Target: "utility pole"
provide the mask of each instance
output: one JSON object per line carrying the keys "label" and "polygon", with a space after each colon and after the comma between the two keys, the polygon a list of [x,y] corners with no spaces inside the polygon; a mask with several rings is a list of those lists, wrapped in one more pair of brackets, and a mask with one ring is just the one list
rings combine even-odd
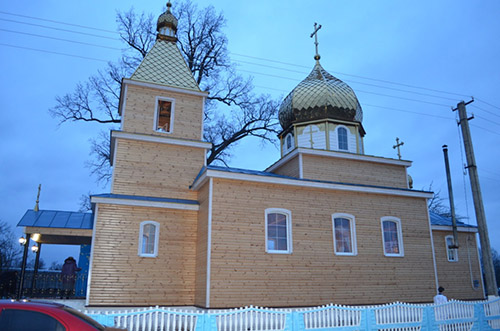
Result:
{"label": "utility pole", "polygon": [[459,116],[459,125],[461,126],[467,162],[466,168],[468,169],[472,192],[481,248],[485,277],[487,285],[487,292],[489,296],[496,296],[498,291],[495,277],[495,273],[493,265],[491,249],[482,197],[475,159],[472,141],[468,121],[474,117],[468,118],[466,111],[466,106],[474,101],[474,99],[466,103],[462,101],[457,104],[457,108],[451,110],[456,111],[458,108]]}
{"label": "utility pole", "polygon": [[453,244],[447,248],[453,249],[457,249],[459,248],[457,228],[455,212],[452,185],[451,175],[450,171],[448,155],[448,149],[447,145],[442,146],[443,150],[445,163],[445,167],[447,176],[448,190],[449,200],[451,213],[453,230]]}

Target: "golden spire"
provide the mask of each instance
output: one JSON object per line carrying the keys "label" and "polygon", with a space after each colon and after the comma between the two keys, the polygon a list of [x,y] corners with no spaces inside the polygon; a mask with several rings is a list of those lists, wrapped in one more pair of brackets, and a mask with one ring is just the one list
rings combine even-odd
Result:
{"label": "golden spire", "polygon": [[34,209],[35,212],[39,211],[39,200],[41,188],[41,184],[39,184],[38,188],[38,192],[36,202]]}
{"label": "golden spire", "polygon": [[311,39],[314,35],[315,39],[315,43],[316,53],[314,57],[315,60],[319,62],[320,56],[318,52],[318,44],[317,33],[322,26],[320,24],[318,27],[318,25],[315,21],[314,26],[314,30],[312,34],[310,35]]}

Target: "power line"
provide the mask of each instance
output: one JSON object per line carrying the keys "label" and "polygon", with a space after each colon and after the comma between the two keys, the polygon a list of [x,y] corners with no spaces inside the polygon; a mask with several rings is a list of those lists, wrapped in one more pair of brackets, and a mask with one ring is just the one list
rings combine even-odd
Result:
{"label": "power line", "polygon": [[60,38],[41,35],[23,32],[4,29],[0,28],[0,31],[6,31],[4,32],[14,33],[32,36],[42,38],[56,40],[61,41],[86,45],[91,46],[104,48],[113,50],[117,50],[121,51],[123,49],[112,47],[111,47],[100,45],[89,43],[72,40]]}
{"label": "power line", "polygon": [[47,53],[71,57],[97,61],[102,62],[108,63],[110,61],[100,59],[82,56],[71,54],[64,53],[51,51],[44,50],[33,48],[19,46],[1,43],[0,42],[0,46],[3,46],[15,48],[22,49]]}
{"label": "power line", "polygon": [[[434,89],[407,84],[395,82],[387,80],[372,78],[364,76],[349,74],[341,72],[335,71],[328,71],[330,72],[347,76],[353,77],[370,80],[384,83],[403,86],[411,88],[426,90],[434,92],[453,95],[463,97],[467,95],[462,94]],[[258,57],[247,55],[235,53],[230,53],[237,56],[255,59],[292,66],[304,68],[310,68],[305,66],[286,62],[274,60]]]}
{"label": "power line", "polygon": [[54,23],[71,26],[82,28],[99,31],[116,34],[120,34],[118,32],[110,30],[98,28],[82,25],[53,20],[30,16],[18,14],[2,11],[0,11],[1,14],[3,14],[20,17],[36,20]]}
{"label": "power line", "polygon": [[[472,107],[480,110],[490,114],[496,116],[500,118],[500,114],[497,114],[492,112],[479,107],[475,105],[471,105]],[[490,105],[494,107],[496,106]],[[477,100],[477,99],[478,98],[474,99]]]}
{"label": "power line", "polygon": [[53,27],[48,26],[39,24],[30,23],[13,20],[8,19],[0,18],[1,21],[14,22],[12,23],[22,24],[50,29],[54,30],[67,32],[84,35],[96,37],[106,39],[118,41],[121,40],[118,38],[108,37],[95,34],[88,33],[71,30]]}
{"label": "power line", "polygon": [[500,126],[500,123],[493,121],[489,119],[483,117],[479,115],[475,115],[475,117],[488,121],[488,122],[493,124],[498,125]]}
{"label": "power line", "polygon": [[402,112],[415,114],[420,115],[437,118],[454,121],[454,119],[448,117],[430,114],[406,110],[397,108],[382,106],[368,104],[364,104],[364,106],[380,108],[390,110]]}

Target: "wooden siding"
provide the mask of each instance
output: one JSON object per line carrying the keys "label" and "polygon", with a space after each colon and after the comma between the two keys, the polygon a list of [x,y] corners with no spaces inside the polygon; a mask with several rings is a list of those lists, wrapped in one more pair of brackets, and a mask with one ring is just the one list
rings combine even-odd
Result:
{"label": "wooden siding", "polygon": [[[458,262],[449,262],[447,258],[447,253],[445,241],[445,236],[452,235],[452,231],[433,231],[433,236],[439,285],[445,288],[445,295],[450,299],[465,300],[482,299],[484,291],[482,285],[480,267],[478,259],[476,233],[467,233],[459,232],[458,243],[459,241],[458,258]],[[473,280],[479,281],[479,288],[473,289]]]}
{"label": "wooden siding", "polygon": [[[175,138],[182,138],[194,140],[202,140],[203,106],[203,97],[167,91],[132,85],[127,85],[127,91],[124,115],[122,119],[122,130],[128,132],[157,135]],[[155,116],[156,102],[156,97],[170,98],[175,100],[173,132],[168,134],[155,131],[156,120]]]}
{"label": "wooden siding", "polygon": [[82,237],[92,237],[92,230],[86,229],[57,228],[37,227],[26,227],[25,233],[31,233],[29,234],[38,233],[42,235],[45,235],[71,236]]}
{"label": "wooden siding", "polygon": [[[197,236],[197,212],[165,209],[98,204],[98,219],[95,225],[96,235],[94,241],[89,305],[108,305],[112,306],[139,305],[194,305],[196,244]],[[160,223],[158,256],[154,258],[138,257],[138,247],[140,223],[147,220],[153,220]]]}
{"label": "wooden siding", "polygon": [[279,167],[272,171],[275,173],[281,175],[293,177],[298,178],[300,178],[300,170],[299,159],[298,155],[297,155]]}
{"label": "wooden siding", "polygon": [[364,161],[352,160],[323,156],[303,154],[302,158],[303,166],[303,177],[307,179],[312,179],[359,184],[401,188],[407,188],[407,179],[405,167],[397,165],[381,164]]}
{"label": "wooden siding", "polygon": [[196,252],[196,272],[195,295],[195,305],[204,307],[206,304],[207,269],[208,228],[209,208],[209,180],[199,191],[198,194],[200,206],[198,217]]}
{"label": "wooden siding", "polygon": [[[214,185],[212,231],[211,288],[211,308],[251,305],[276,306],[307,306],[331,303],[342,304],[371,304],[396,301],[415,302],[430,302],[435,294],[435,279],[426,203],[425,199],[341,192],[317,189],[294,188],[288,187],[284,191],[283,186],[215,179]],[[283,208],[292,211],[293,254],[269,254],[265,252],[265,208]],[[358,256],[338,256],[334,255],[331,214],[346,213],[355,215]],[[383,253],[380,217],[393,216],[401,219],[405,257],[386,257]]]}
{"label": "wooden siding", "polygon": [[197,199],[197,193],[189,189],[204,163],[204,150],[200,148],[170,145],[152,142],[145,142],[122,139],[118,139],[116,151],[116,161],[114,165],[114,175],[112,187],[112,193],[119,194],[165,197],[181,199]]}

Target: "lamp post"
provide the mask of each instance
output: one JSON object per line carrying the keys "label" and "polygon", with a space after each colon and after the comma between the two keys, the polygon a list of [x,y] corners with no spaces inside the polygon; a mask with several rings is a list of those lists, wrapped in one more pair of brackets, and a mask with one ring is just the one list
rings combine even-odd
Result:
{"label": "lamp post", "polygon": [[32,296],[35,288],[36,282],[37,272],[38,274],[39,262],[42,244],[41,242],[38,242],[31,247],[32,252],[35,253],[36,253],[36,257],[35,262],[33,275],[31,284],[31,288],[30,292]]}
{"label": "lamp post", "polygon": [[25,274],[26,268],[27,255],[29,246],[30,238],[30,234],[26,234],[26,238],[22,237],[19,239],[19,243],[24,246],[22,262],[20,279],[19,280],[19,284],[18,291],[16,297],[17,300],[20,300],[22,295]]}

